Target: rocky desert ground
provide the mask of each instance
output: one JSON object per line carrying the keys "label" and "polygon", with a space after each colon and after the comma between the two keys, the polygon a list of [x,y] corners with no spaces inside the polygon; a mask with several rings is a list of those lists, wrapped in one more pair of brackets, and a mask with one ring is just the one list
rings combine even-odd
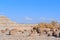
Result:
{"label": "rocky desert ground", "polygon": [[[0,16],[0,40],[60,40],[60,28],[59,25],[56,25],[56,23],[54,22],[51,23],[51,24],[47,24],[47,23],[41,23],[41,24],[18,24],[16,22],[14,22],[9,19],[7,17],[4,16]],[[54,27],[53,27],[54,26]],[[57,27],[56,27],[57,26]]]}

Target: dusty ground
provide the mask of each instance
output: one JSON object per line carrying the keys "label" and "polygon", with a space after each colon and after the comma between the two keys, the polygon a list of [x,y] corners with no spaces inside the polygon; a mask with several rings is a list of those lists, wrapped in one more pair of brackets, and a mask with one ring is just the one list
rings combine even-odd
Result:
{"label": "dusty ground", "polygon": [[49,37],[45,35],[40,35],[40,37],[37,33],[30,35],[32,36],[29,36],[30,32],[31,31],[25,31],[24,33],[20,32],[17,33],[13,35],[8,35],[9,33],[9,31],[5,32],[6,33],[1,33],[1,30],[6,30],[4,29],[9,28],[9,30],[13,29],[14,28],[19,27],[19,28],[16,29],[19,29],[21,27],[24,27],[22,29],[32,30],[31,29],[30,25],[31,26],[36,26],[38,24],[15,24],[17,23],[10,20],[10,19],[4,16],[0,16],[0,40],[60,40],[60,38],[56,38],[51,36]]}
{"label": "dusty ground", "polygon": [[0,40],[60,40],[60,38],[56,38],[51,36],[49,37],[45,35],[43,35],[39,36],[37,33],[33,34],[30,36],[29,37],[30,32],[28,31],[23,32],[25,33],[19,32],[13,35],[8,35],[8,32],[4,33],[0,33]]}
{"label": "dusty ground", "polygon": [[10,35],[0,34],[0,40],[60,40],[60,38],[50,37],[48,37],[44,35],[39,36],[36,34],[35,34],[32,36],[28,36],[28,33],[22,33],[24,34],[20,33],[17,35]]}

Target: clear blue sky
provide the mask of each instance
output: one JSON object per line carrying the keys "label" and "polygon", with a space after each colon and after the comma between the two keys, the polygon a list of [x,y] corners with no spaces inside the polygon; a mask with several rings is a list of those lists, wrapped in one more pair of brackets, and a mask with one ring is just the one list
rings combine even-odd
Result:
{"label": "clear blue sky", "polygon": [[46,21],[47,22],[51,20],[51,19],[59,21],[60,19],[60,0],[0,0],[0,15],[2,15],[6,16],[12,20],[12,21],[16,21],[18,23],[38,23],[42,21]]}

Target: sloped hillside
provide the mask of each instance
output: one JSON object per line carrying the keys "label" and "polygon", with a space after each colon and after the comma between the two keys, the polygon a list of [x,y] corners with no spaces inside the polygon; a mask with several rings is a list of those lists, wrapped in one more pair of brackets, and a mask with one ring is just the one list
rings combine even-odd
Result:
{"label": "sloped hillside", "polygon": [[13,24],[17,24],[16,23],[10,20],[6,17],[4,16],[0,16],[0,26],[2,27],[13,26],[15,25]]}
{"label": "sloped hillside", "polygon": [[0,16],[0,27],[1,29],[10,28],[8,29],[15,28],[19,28],[23,27],[23,28],[27,27],[28,29],[28,27],[38,25],[36,24],[17,24],[17,23],[12,21],[8,18],[5,16]]}

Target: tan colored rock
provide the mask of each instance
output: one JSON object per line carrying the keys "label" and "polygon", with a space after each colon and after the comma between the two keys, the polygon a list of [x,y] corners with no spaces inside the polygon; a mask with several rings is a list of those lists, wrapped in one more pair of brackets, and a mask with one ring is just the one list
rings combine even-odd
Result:
{"label": "tan colored rock", "polygon": [[5,30],[1,30],[1,33],[5,33],[7,31]]}
{"label": "tan colored rock", "polygon": [[16,29],[12,29],[9,31],[9,35],[13,35],[17,33],[19,31]]}
{"label": "tan colored rock", "polygon": [[9,28],[6,28],[5,31],[9,31]]}
{"label": "tan colored rock", "polygon": [[9,35],[13,35],[16,34],[16,31],[11,31],[13,30],[9,31]]}
{"label": "tan colored rock", "polygon": [[52,36],[53,31],[48,31],[47,35],[50,36]]}

